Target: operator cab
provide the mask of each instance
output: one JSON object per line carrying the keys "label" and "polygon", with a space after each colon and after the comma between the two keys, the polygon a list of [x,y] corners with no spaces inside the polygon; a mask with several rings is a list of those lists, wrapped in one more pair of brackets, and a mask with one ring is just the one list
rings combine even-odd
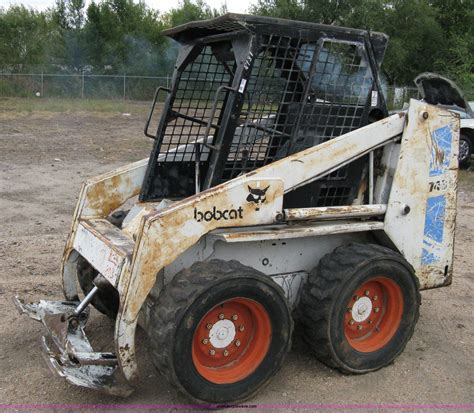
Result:
{"label": "operator cab", "polygon": [[[140,197],[142,202],[184,198],[229,180],[297,152],[334,138],[366,125],[371,118],[379,119],[388,116],[378,72],[385,52],[388,37],[381,33],[272,18],[227,14],[215,19],[188,23],[163,32],[181,45],[170,89],[159,88],[155,96],[155,102],[162,90],[166,95],[163,112],[156,133],[147,133],[152,109],[144,132],[155,139]],[[362,195],[367,172],[367,159],[362,158],[331,172],[324,178],[306,185],[285,195],[285,207],[348,205]]]}

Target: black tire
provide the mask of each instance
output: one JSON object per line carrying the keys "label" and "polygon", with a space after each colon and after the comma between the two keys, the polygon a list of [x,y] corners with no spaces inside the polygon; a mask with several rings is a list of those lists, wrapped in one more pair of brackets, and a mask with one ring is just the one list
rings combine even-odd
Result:
{"label": "black tire", "polygon": [[[109,286],[101,286],[99,290],[92,299],[91,304],[101,313],[114,320],[117,316],[119,305],[119,295],[117,290],[111,285]],[[98,271],[93,268],[84,258],[80,257],[77,264],[77,277],[81,288],[86,295],[94,286],[92,282],[98,274]]]}
{"label": "black tire", "polygon": [[[320,361],[345,373],[364,373],[377,370],[389,364],[401,353],[412,336],[419,316],[419,308],[421,300],[418,281],[411,266],[401,255],[387,248],[378,245],[354,243],[339,247],[322,258],[317,266],[308,276],[307,283],[303,290],[299,309],[305,340]],[[381,300],[375,295],[380,281],[388,285],[389,290],[378,290],[382,296]],[[358,289],[366,292],[363,296],[353,295]],[[363,308],[361,319],[353,311]],[[394,292],[398,293],[399,299],[392,299]],[[369,285],[375,288],[365,289]]]}
{"label": "black tire", "polygon": [[470,140],[466,135],[462,134],[460,135],[459,152],[459,167],[462,169],[466,169],[470,166],[472,151],[472,145]]}
{"label": "black tire", "polygon": [[[180,272],[164,287],[157,301],[151,308],[147,329],[150,341],[152,359],[158,371],[165,376],[170,383],[190,399],[199,403],[219,403],[238,402],[249,398],[270,381],[273,376],[279,371],[290,348],[293,325],[289,306],[282,289],[267,276],[252,268],[235,261],[212,260],[208,262],[199,262]],[[199,331],[209,313],[216,310],[226,312],[226,303],[234,299],[246,299],[260,304],[266,313],[271,324],[271,335],[266,335],[269,344],[261,362],[257,363],[253,372],[235,382],[219,384],[210,381],[198,372],[193,356],[193,344],[196,352],[195,331]],[[253,352],[250,346],[241,348],[244,354]],[[253,337],[260,331],[254,330]],[[201,343],[200,334],[196,339]],[[258,343],[259,339],[251,342]],[[216,348],[218,352],[223,348]]]}

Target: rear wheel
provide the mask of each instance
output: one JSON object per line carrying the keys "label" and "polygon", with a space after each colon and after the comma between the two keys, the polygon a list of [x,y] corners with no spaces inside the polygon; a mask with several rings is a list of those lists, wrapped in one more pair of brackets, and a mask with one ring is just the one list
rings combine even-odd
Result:
{"label": "rear wheel", "polygon": [[212,260],[208,262],[197,263],[176,275],[160,294],[156,304],[152,306],[147,330],[150,338],[152,359],[159,372],[165,375],[169,381],[188,397],[199,402],[220,403],[241,401],[250,397],[269,381],[280,368],[290,348],[293,325],[288,304],[281,288],[268,277],[254,269],[233,261]]}
{"label": "rear wheel", "polygon": [[346,373],[363,373],[376,370],[389,364],[402,352],[413,333],[419,314],[420,297],[418,283],[411,267],[401,255],[389,249],[377,245],[365,244],[353,244],[340,247],[322,259],[316,269],[309,274],[307,284],[302,294],[301,308],[304,337],[316,355],[321,361]]}

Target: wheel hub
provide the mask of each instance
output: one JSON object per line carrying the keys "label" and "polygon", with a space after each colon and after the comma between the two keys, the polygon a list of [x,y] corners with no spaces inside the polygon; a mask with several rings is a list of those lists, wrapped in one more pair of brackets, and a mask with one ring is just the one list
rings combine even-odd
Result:
{"label": "wheel hub", "polygon": [[385,277],[377,277],[365,283],[355,290],[351,299],[349,300],[344,318],[344,330],[345,336],[351,346],[361,352],[368,352],[375,351],[383,347],[393,336],[397,330],[402,316],[403,306],[403,297],[399,286],[391,280]]}
{"label": "wheel hub", "polygon": [[352,308],[352,318],[357,322],[362,322],[366,320],[370,315],[372,311],[372,307],[373,307],[371,299],[367,297],[360,297],[354,304]]}
{"label": "wheel hub", "polygon": [[269,316],[263,307],[258,303],[252,300],[244,298],[236,298],[225,301],[207,312],[198,325],[194,335],[192,353],[195,367],[202,376],[213,383],[232,383],[242,379],[252,373],[263,359],[269,348],[271,337],[271,328]]}
{"label": "wheel hub", "polygon": [[227,319],[223,319],[225,320],[220,320],[214,324],[209,333],[209,338],[210,344],[214,347],[219,349],[224,348],[231,344],[234,339],[236,335],[236,329],[234,323]]}

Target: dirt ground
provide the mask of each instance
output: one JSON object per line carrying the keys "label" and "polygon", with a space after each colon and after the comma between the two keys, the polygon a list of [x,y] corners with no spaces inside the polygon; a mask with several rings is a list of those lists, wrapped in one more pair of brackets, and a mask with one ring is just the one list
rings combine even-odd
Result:
{"label": "dirt ground", "polygon": [[[59,274],[60,260],[80,186],[86,178],[147,156],[152,142],[142,134],[146,110],[138,110],[130,114],[81,112],[24,112],[1,110],[0,115],[0,206],[1,214],[0,247],[0,403],[11,404],[27,403],[96,404],[126,403],[139,404],[182,404],[188,402],[155,372],[146,353],[146,337],[140,330],[138,339],[142,379],[138,390],[126,400],[103,395],[90,390],[72,386],[62,379],[51,374],[43,361],[39,344],[42,328],[40,324],[17,313],[11,300],[18,295],[29,299],[62,299]],[[421,315],[414,336],[401,356],[391,365],[377,372],[360,376],[345,376],[326,367],[313,358],[296,331],[292,350],[283,368],[273,381],[249,403],[256,404],[361,404],[372,403],[395,404],[474,403],[473,300],[474,172],[462,172],[460,182],[454,280],[451,287],[422,292]],[[98,350],[112,349],[113,323],[104,316],[94,313],[87,328]]]}

